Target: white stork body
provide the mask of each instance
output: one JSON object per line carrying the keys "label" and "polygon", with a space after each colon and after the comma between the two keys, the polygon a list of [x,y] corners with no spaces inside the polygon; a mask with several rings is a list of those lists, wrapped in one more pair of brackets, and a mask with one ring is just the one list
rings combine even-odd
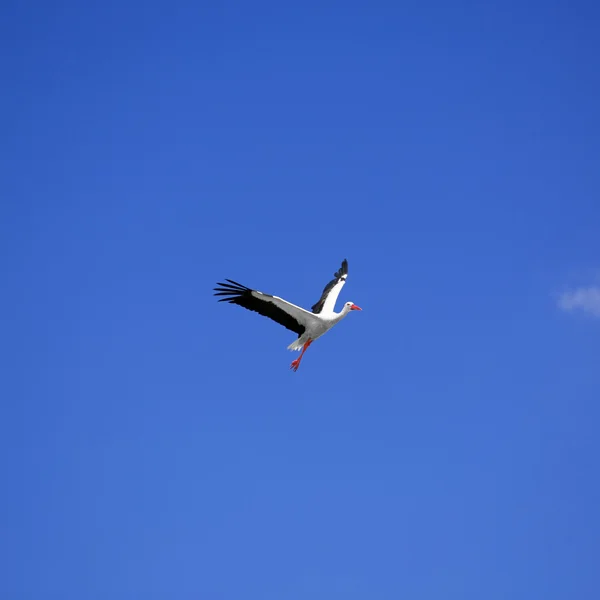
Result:
{"label": "white stork body", "polygon": [[351,302],[347,302],[339,313],[334,312],[335,304],[340,292],[346,281],[348,270],[348,262],[344,260],[340,269],[334,274],[334,278],[325,288],[320,299],[312,308],[312,313],[279,297],[266,294],[257,290],[253,290],[226,278],[227,283],[219,283],[215,295],[225,297],[218,300],[235,304],[268,317],[298,334],[298,338],[288,346],[289,350],[302,352],[299,358],[292,362],[291,368],[296,372],[304,353],[310,344],[325,333],[346,316],[351,310],[363,310]]}
{"label": "white stork body", "polygon": [[309,339],[313,341],[319,338],[340,321],[353,309],[345,305],[340,313],[331,312],[324,314],[315,315],[306,311],[307,315],[303,315],[306,329],[304,333],[288,346],[288,349],[292,351],[300,351],[304,345]]}

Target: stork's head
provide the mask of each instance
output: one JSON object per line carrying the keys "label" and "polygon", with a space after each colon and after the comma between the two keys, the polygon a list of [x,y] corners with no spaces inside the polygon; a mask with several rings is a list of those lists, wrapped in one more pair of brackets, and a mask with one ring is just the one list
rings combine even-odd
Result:
{"label": "stork's head", "polygon": [[361,311],[362,309],[358,306],[356,305],[352,302],[346,302],[345,305],[346,310],[350,311],[352,310],[356,310]]}

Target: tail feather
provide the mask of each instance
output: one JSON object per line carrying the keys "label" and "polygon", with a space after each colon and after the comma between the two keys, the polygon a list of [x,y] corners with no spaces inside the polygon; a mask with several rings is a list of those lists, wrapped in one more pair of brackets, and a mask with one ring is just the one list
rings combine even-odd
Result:
{"label": "tail feather", "polygon": [[304,345],[305,341],[301,338],[303,337],[299,337],[287,347],[288,350],[293,351],[300,351]]}

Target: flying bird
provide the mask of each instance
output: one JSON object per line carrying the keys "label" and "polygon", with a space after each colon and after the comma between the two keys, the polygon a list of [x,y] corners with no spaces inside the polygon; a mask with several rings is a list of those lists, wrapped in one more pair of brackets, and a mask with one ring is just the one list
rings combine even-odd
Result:
{"label": "flying bird", "polygon": [[215,296],[224,296],[218,301],[234,304],[258,313],[271,319],[298,334],[298,338],[287,347],[292,351],[301,351],[300,356],[290,364],[290,368],[295,372],[298,368],[305,352],[312,342],[324,334],[345,317],[349,312],[362,309],[352,302],[346,302],[339,313],[334,312],[335,304],[342,288],[346,282],[348,271],[348,261],[344,259],[339,270],[334,273],[334,279],[327,284],[318,302],[312,306],[312,313],[279,297],[270,295],[247,287],[229,279],[224,280],[228,283],[218,283],[218,287],[214,288]]}

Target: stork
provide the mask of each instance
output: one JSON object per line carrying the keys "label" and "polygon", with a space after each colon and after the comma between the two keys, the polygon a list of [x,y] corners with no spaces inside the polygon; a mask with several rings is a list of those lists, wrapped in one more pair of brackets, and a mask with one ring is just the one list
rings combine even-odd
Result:
{"label": "stork", "polygon": [[344,259],[339,270],[334,273],[334,278],[326,285],[318,302],[313,305],[310,312],[283,299],[245,286],[229,279],[225,279],[225,283],[218,283],[218,287],[214,288],[215,296],[223,296],[219,301],[238,305],[267,317],[299,335],[287,348],[292,351],[301,351],[300,356],[291,363],[290,368],[296,372],[306,351],[311,344],[347,316],[350,312],[363,310],[352,302],[346,302],[339,313],[335,313],[335,304],[342,288],[345,285],[348,273],[348,261]]}

